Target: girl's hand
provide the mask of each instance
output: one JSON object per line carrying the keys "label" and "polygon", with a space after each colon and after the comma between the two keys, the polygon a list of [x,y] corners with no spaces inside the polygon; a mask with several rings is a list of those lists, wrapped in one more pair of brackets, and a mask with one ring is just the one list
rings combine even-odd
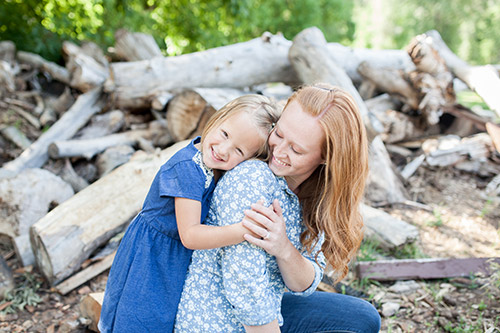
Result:
{"label": "girl's hand", "polygon": [[278,258],[287,256],[289,247],[295,248],[289,240],[286,234],[286,225],[283,219],[282,210],[277,199],[275,199],[270,207],[265,207],[261,201],[259,201],[251,206],[252,210],[245,210],[245,218],[242,223],[244,227],[251,231],[254,235],[258,235],[258,237],[248,234],[244,235],[245,240],[264,249],[268,253]]}

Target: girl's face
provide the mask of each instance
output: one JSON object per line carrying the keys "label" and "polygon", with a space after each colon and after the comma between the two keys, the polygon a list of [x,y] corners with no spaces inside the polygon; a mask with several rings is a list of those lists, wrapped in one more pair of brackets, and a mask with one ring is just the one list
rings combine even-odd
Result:
{"label": "girl's face", "polygon": [[301,106],[295,99],[287,107],[284,111],[274,130],[268,139],[271,157],[269,161],[269,166],[275,175],[280,176],[284,176],[287,180],[289,186],[293,191],[314,172],[314,171],[324,160],[321,155],[321,148],[325,139],[325,134],[320,124],[316,118],[309,114],[303,111]]}
{"label": "girl's face", "polygon": [[254,123],[255,123],[249,114],[245,112],[239,112],[234,115],[228,117],[218,126],[209,131],[204,139],[202,147],[203,157],[203,161],[207,167],[214,169],[227,171],[233,168],[241,162],[254,156],[261,146],[265,143],[265,139]]}

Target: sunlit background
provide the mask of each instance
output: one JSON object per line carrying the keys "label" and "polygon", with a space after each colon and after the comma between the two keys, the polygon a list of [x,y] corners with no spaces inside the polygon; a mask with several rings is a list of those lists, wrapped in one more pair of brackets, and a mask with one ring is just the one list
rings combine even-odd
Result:
{"label": "sunlit background", "polygon": [[61,41],[68,40],[76,42],[86,40],[94,41],[105,49],[114,44],[114,32],[120,28],[152,34],[166,56],[191,52],[248,40],[259,36],[265,31],[276,33],[280,32],[290,40],[305,27],[318,26],[329,42],[338,42],[348,46],[384,49],[401,49],[416,35],[431,29],[438,30],[447,44],[458,56],[472,64],[500,64],[500,1],[496,0],[286,0],[56,0],[3,0],[0,5],[0,40],[13,40],[19,50],[31,51],[53,61],[61,60]]}

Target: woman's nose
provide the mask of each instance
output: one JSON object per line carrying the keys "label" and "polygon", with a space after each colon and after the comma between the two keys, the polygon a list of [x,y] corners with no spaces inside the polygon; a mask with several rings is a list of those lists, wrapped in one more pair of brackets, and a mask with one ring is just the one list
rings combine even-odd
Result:
{"label": "woman's nose", "polygon": [[284,140],[281,140],[275,144],[273,150],[273,155],[278,156],[282,156],[284,155],[286,144],[285,146]]}

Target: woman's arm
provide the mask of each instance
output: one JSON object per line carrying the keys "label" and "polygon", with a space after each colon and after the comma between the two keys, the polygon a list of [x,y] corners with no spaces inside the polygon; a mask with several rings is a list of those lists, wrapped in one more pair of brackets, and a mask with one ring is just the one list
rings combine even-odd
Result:
{"label": "woman's arm", "polygon": [[191,249],[206,249],[217,248],[236,244],[244,241],[243,235],[249,231],[243,227],[241,222],[232,225],[220,226],[216,226],[204,225],[200,223],[201,209],[200,201],[177,197],[175,199],[175,212],[179,234],[182,242],[185,247]]}
{"label": "woman's arm", "polygon": [[266,252],[276,257],[283,279],[286,285],[291,291],[298,292],[304,291],[310,287],[315,279],[316,273],[313,263],[302,255],[293,245],[288,238],[286,234],[286,225],[283,220],[282,213],[278,200],[274,200],[272,206],[266,207],[259,202],[252,205],[252,210],[245,211],[246,219],[243,220],[243,226],[255,234],[265,237],[269,231],[269,237],[265,239],[258,238],[248,234],[244,236],[246,240],[253,244],[263,248]]}

